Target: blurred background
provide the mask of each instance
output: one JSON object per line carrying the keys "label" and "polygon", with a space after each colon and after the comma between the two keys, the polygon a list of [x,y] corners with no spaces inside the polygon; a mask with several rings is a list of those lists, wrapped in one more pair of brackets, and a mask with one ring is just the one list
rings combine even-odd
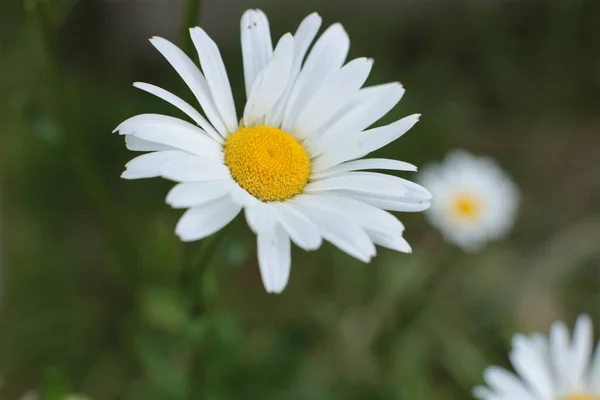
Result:
{"label": "blurred background", "polygon": [[183,45],[185,29],[196,17],[184,0],[12,0],[0,2],[0,370],[2,399],[16,399],[29,390],[37,390],[43,399],[63,399],[67,393],[84,393],[95,399],[186,400],[194,389],[201,399],[298,399],[317,400],[378,399],[443,400],[471,398],[470,389],[481,382],[482,369],[491,364],[507,366],[510,337],[516,331],[546,331],[554,319],[565,319],[570,326],[579,312],[587,312],[600,324],[600,80],[600,2],[593,0],[369,0],[255,0],[204,0],[199,21],[221,48],[239,107],[243,100],[239,20],[246,8],[261,8],[268,14],[274,39],[291,30],[310,12],[319,11],[326,25],[341,21],[352,39],[350,57],[367,56],[376,60],[368,85],[400,80],[408,92],[382,124],[419,111],[422,121],[401,139],[376,154],[423,165],[456,147],[496,158],[523,191],[520,212],[512,234],[471,256],[451,246],[418,214],[400,214],[414,253],[408,256],[379,248],[377,257],[367,266],[327,244],[314,253],[293,250],[292,276],[287,290],[280,296],[266,295],[258,273],[255,237],[239,217],[220,241],[212,240],[212,267],[201,274],[195,290],[202,295],[202,308],[190,311],[180,289],[182,271],[195,267],[204,250],[201,243],[180,243],[173,230],[180,213],[163,203],[171,183],[160,179],[127,181],[118,178],[132,155],[112,130],[123,120],[138,113],[154,112],[180,116],[173,107],[132,87],[134,80],[155,83],[190,101],[192,94],[147,39],[156,34]]}

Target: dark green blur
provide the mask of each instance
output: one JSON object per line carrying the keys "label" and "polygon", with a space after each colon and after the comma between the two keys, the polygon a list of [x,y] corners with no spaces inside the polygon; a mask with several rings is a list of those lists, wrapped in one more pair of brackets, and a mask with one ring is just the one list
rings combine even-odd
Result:
{"label": "dark green blur", "polygon": [[[194,275],[201,278],[182,287],[181,276],[207,257],[202,243],[180,243],[173,230],[180,213],[163,203],[171,183],[160,179],[125,181],[118,177],[132,156],[113,129],[126,118],[147,111],[184,117],[173,107],[130,86],[135,81],[152,82],[190,101],[193,97],[177,75],[146,39],[155,34],[182,44],[183,5],[172,0],[4,0],[0,2],[0,351],[1,399],[14,400],[31,388],[40,391],[44,400],[57,400],[74,391],[99,399],[172,400],[195,398],[211,400],[329,400],[372,399],[438,400],[468,399],[488,364],[508,365],[510,338],[515,331],[545,331],[554,319],[565,319],[571,326],[577,313],[589,312],[600,329],[600,2],[595,0],[362,1],[204,0],[201,22],[221,47],[239,107],[244,99],[238,22],[245,8],[260,7],[269,15],[274,38],[294,29],[307,13],[318,10],[326,24],[342,21],[352,40],[350,57],[369,56],[376,60],[368,85],[400,80],[407,90],[403,99],[381,124],[417,112],[424,114],[412,131],[376,155],[404,160],[421,166],[455,148],[496,158],[523,191],[519,218],[510,236],[471,256],[447,244],[420,214],[401,214],[414,254],[398,254],[381,248],[369,266],[354,260],[329,244],[310,254],[294,248],[291,281],[282,296],[266,295],[260,280],[256,258],[256,239],[240,216],[215,245],[211,265]],[[199,293],[200,305],[192,310],[184,293]]]}

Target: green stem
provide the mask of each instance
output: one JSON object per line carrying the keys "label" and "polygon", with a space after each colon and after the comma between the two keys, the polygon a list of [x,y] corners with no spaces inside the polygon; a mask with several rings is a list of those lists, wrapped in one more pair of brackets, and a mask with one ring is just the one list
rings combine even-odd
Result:
{"label": "green stem", "polygon": [[128,243],[128,236],[120,215],[113,209],[109,195],[102,181],[100,172],[93,161],[92,153],[85,144],[76,127],[72,127],[70,110],[73,103],[64,81],[63,74],[56,56],[55,46],[52,40],[55,36],[54,32],[49,23],[43,3],[36,3],[32,11],[38,29],[41,48],[50,74],[55,100],[55,107],[54,111],[56,123],[65,136],[74,170],[84,190],[92,201],[102,223],[109,232],[109,236],[114,242],[114,246],[127,258],[126,262],[130,265],[135,266],[137,257],[131,251],[131,247]]}
{"label": "green stem", "polygon": [[189,33],[189,28],[193,27],[197,25],[200,18],[200,13],[202,2],[202,0],[186,0],[184,7],[184,11],[182,24],[181,41],[181,46],[184,52],[189,55],[192,49],[192,42]]}
{"label": "green stem", "polygon": [[[217,289],[216,277],[218,273],[209,267],[220,242],[228,230],[229,225],[205,240],[198,252],[190,255],[190,262],[184,263],[184,268],[181,274],[180,285],[187,300],[188,313],[190,323],[194,323],[196,319],[205,314],[207,308],[213,301],[216,295]],[[193,342],[191,348],[191,356],[188,373],[189,397],[191,399],[196,400],[201,398],[203,367],[201,349],[198,349]]]}

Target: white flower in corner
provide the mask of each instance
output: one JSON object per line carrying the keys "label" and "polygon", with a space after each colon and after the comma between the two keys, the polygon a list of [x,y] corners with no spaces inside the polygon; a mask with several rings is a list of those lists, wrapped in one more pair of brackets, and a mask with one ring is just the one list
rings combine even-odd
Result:
{"label": "white flower in corner", "polygon": [[446,239],[467,251],[479,250],[487,242],[504,236],[513,225],[519,205],[519,191],[510,179],[492,159],[485,157],[475,157],[463,151],[453,151],[447,155],[443,162],[427,165],[419,175],[419,181],[432,192],[434,199],[430,208],[426,213],[426,217],[432,225],[439,229]]}
{"label": "white flower in corner", "polygon": [[582,315],[577,320],[572,338],[570,338],[568,329],[563,322],[554,322],[548,338],[540,334],[525,335],[520,333],[513,337],[512,350],[510,354],[510,360],[518,375],[498,367],[489,367],[483,374],[488,387],[476,387],[473,392],[474,396],[482,400],[600,400],[600,348],[596,349],[595,353],[592,357],[593,345],[593,335],[592,322],[588,316]]}
{"label": "white flower in corner", "polygon": [[182,78],[198,100],[204,115],[175,95],[149,84],[137,82],[134,86],[162,98],[184,112],[195,124],[164,115],[146,114],[132,117],[115,129],[124,136],[129,150],[149,152],[129,162],[122,176],[127,179],[162,177],[178,182],[165,200],[173,207],[187,209],[177,225],[176,232],[183,241],[199,240],[223,228],[243,209],[249,226],[257,234],[259,267],[267,292],[281,293],[287,284],[291,265],[290,240],[305,250],[317,250],[324,238],[357,259],[367,262],[376,254],[375,244],[410,253],[410,247],[403,237],[404,226],[387,211],[421,211],[429,207],[430,193],[419,185],[395,176],[363,170],[416,171],[415,166],[401,161],[385,159],[358,159],[399,138],[418,121],[420,115],[413,115],[379,128],[368,128],[396,105],[405,91],[398,82],[362,88],[373,64],[372,59],[358,58],[344,64],[349,48],[349,38],[340,24],[330,25],[308,51],[321,25],[320,15],[312,14],[303,20],[295,34],[284,34],[273,50],[267,17],[260,10],[248,10],[241,19],[241,37],[247,100],[241,120],[237,116],[228,76],[217,46],[201,28],[190,29],[202,70],[176,46],[164,39],[156,37],[150,40]]}

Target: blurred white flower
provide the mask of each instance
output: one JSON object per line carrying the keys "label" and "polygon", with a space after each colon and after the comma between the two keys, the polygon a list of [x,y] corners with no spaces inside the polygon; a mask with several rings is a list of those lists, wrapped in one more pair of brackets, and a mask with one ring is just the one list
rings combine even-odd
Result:
{"label": "blurred white flower", "polygon": [[443,162],[427,165],[419,175],[419,182],[433,193],[432,205],[426,213],[426,217],[433,226],[440,230],[445,239],[468,251],[478,250],[488,241],[504,236],[513,225],[519,204],[519,190],[493,159],[485,157],[475,157],[464,151],[457,150],[448,154]]}
{"label": "blurred white flower", "polygon": [[473,392],[474,396],[482,400],[600,400],[600,345],[593,356],[593,331],[591,319],[586,315],[581,315],[577,320],[572,338],[570,338],[568,329],[563,322],[554,322],[548,338],[541,334],[518,334],[513,337],[510,360],[518,376],[502,368],[493,366],[485,369],[484,378],[488,387],[476,387]]}
{"label": "blurred white flower", "polygon": [[174,208],[188,208],[177,225],[176,233],[184,241],[198,240],[213,234],[229,223],[244,209],[248,224],[257,235],[258,257],[262,279],[267,292],[281,292],[287,284],[291,265],[290,240],[305,250],[317,250],[324,238],[355,258],[367,263],[376,253],[375,244],[408,253],[411,248],[403,237],[404,225],[387,211],[422,211],[429,206],[430,192],[415,183],[390,175],[362,170],[416,171],[414,166],[404,162],[386,159],[359,159],[399,138],[419,120],[416,114],[382,127],[367,129],[395,106],[405,92],[399,82],[362,88],[371,70],[372,60],[358,57],[344,65],[351,42],[340,24],[331,24],[307,52],[321,25],[321,18],[315,12],[304,19],[294,35],[285,33],[273,50],[268,19],[260,10],[248,10],[241,21],[242,54],[247,100],[241,120],[237,116],[229,80],[218,47],[200,27],[191,29],[191,37],[198,53],[202,72],[191,59],[169,41],[156,37],[150,40],[184,80],[199,102],[207,118],[177,96],[150,84],[136,83],[136,87],[162,98],[184,112],[196,125],[168,116],[152,114],[138,115],[122,123],[116,130],[125,136],[129,150],[150,152],[130,161],[121,177],[128,179],[162,177],[178,182],[165,199]]}
{"label": "blurred white flower", "polygon": [[[18,400],[41,400],[41,396],[35,391],[31,390],[27,392]],[[64,398],[64,400],[92,400],[90,397],[82,395],[69,395]]]}
{"label": "blurred white flower", "polygon": [[37,392],[32,390],[28,391],[18,400],[40,400],[41,398]]}

